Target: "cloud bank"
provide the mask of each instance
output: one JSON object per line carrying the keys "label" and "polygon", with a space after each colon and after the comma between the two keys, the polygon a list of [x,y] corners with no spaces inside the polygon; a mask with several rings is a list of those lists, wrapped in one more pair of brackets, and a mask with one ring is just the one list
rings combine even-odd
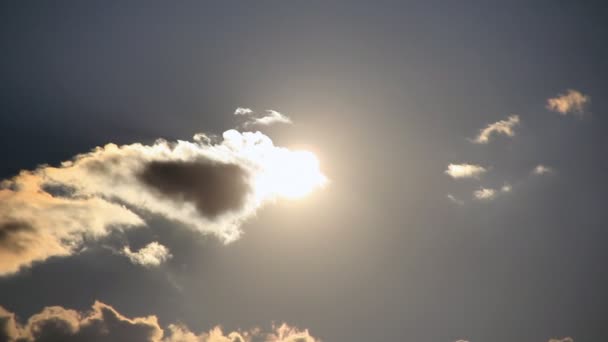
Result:
{"label": "cloud bank", "polygon": [[37,314],[32,315],[25,324],[20,323],[15,315],[0,306],[0,341],[15,342],[51,342],[55,341],[72,342],[114,342],[119,341],[142,342],[319,342],[321,341],[311,336],[307,330],[302,330],[283,324],[279,326],[274,326],[270,332],[264,332],[260,329],[256,328],[245,331],[238,331],[225,334],[220,327],[216,327],[207,332],[196,334],[183,325],[171,324],[164,330],[160,325],[156,316],[152,316],[130,318],[126,317],[109,305],[96,301],[89,312],[80,312],[59,306],[47,307]]}
{"label": "cloud bank", "polygon": [[584,110],[590,101],[590,97],[576,90],[570,89],[564,94],[558,94],[556,97],[547,99],[546,109],[557,112],[563,115],[566,115],[571,113],[580,115],[584,113]]}
{"label": "cloud bank", "polygon": [[[135,210],[151,213],[182,223],[204,234],[213,234],[226,243],[240,238],[242,223],[254,215],[261,206],[280,197],[289,197],[287,186],[301,185],[299,194],[323,186],[327,180],[320,170],[318,161],[312,153],[275,146],[270,138],[259,132],[241,132],[230,130],[223,133],[223,140],[215,142],[205,135],[197,134],[193,142],[186,141],[168,142],[161,139],[152,145],[134,144],[120,146],[109,144],[77,156],[57,167],[44,165],[32,171],[23,171],[15,177],[0,182],[0,275],[14,273],[21,268],[54,256],[65,256],[78,252],[85,242],[105,237],[114,229],[126,229],[145,226],[145,222]],[[134,251],[125,254],[132,260],[149,260]],[[151,248],[142,252],[148,256]],[[298,165],[294,169],[284,165]]]}
{"label": "cloud bank", "polygon": [[511,115],[505,120],[501,120],[497,122],[490,124],[486,127],[480,130],[479,135],[472,142],[480,144],[485,144],[489,143],[490,139],[493,135],[497,135],[501,134],[512,138],[515,134],[514,130],[513,130],[515,126],[519,125],[520,120],[518,115]]}
{"label": "cloud bank", "polygon": [[479,165],[472,164],[468,164],[449,164],[447,170],[444,172],[455,179],[460,178],[476,178],[487,171],[486,168]]}

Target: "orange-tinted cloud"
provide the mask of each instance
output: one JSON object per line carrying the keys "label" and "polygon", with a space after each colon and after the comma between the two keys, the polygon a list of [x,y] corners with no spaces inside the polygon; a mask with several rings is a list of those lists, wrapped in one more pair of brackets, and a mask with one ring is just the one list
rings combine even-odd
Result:
{"label": "orange-tinted cloud", "polygon": [[93,304],[90,312],[80,312],[58,306],[46,307],[39,313],[33,315],[23,324],[16,319],[15,315],[0,306],[0,341],[13,342],[49,342],[53,341],[74,342],[88,342],[92,341],[105,342],[127,341],[132,342],[321,342],[309,334],[308,330],[301,330],[283,323],[279,326],[275,326],[267,333],[256,327],[245,331],[236,331],[224,333],[221,327],[215,327],[207,332],[195,333],[184,325],[172,324],[165,329],[160,326],[158,319],[154,315],[130,318],[123,315],[111,306],[98,301]]}

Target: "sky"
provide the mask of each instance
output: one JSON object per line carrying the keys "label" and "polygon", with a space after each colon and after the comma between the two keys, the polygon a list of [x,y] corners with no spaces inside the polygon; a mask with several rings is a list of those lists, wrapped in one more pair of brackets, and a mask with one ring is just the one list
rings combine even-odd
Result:
{"label": "sky", "polygon": [[344,1],[94,2],[62,1],[43,3],[2,3],[0,11],[0,147],[0,341],[310,342],[401,341],[432,342],[595,342],[608,339],[607,210],[607,118],[608,40],[607,9],[601,2],[509,1]]}

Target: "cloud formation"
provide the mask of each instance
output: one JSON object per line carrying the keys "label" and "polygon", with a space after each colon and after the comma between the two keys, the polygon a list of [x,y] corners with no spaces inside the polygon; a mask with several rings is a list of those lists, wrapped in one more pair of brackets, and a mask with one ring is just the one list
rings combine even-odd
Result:
{"label": "cloud formation", "polygon": [[183,325],[171,324],[164,330],[160,325],[156,316],[152,316],[130,318],[126,317],[109,305],[96,301],[89,312],[80,312],[64,308],[60,306],[46,307],[40,313],[32,315],[24,325],[16,319],[15,315],[0,306],[0,341],[13,342],[50,342],[54,341],[73,342],[112,342],[119,341],[142,342],[319,342],[321,341],[311,336],[307,330],[300,330],[283,323],[279,326],[274,326],[270,332],[264,332],[260,329],[256,328],[245,331],[232,332],[225,334],[220,327],[216,327],[207,332],[196,334]]}
{"label": "cloud formation", "polygon": [[267,110],[262,114],[258,114],[250,108],[239,107],[235,110],[234,115],[247,117],[246,121],[243,123],[243,127],[258,126],[267,126],[280,123],[285,124],[291,124],[293,123],[291,119],[285,115],[275,110]]}
{"label": "cloud formation", "polygon": [[569,337],[565,337],[560,339],[556,338],[553,338],[548,341],[549,342],[574,342],[573,338]]}
{"label": "cloud formation", "polygon": [[496,190],[491,188],[485,188],[481,187],[481,188],[473,192],[475,198],[479,200],[488,200],[493,199],[496,195]]}
{"label": "cloud formation", "polygon": [[486,127],[480,130],[479,135],[472,142],[480,144],[485,144],[489,143],[490,139],[493,135],[502,134],[512,138],[515,134],[514,130],[513,130],[515,126],[519,125],[520,120],[518,115],[511,115],[505,120],[501,120],[497,122],[490,124]]}
{"label": "cloud formation", "polygon": [[[306,192],[325,184],[326,179],[319,169],[318,160],[310,152],[292,150],[275,146],[270,138],[259,132],[241,132],[230,130],[225,132],[220,142],[198,133],[194,142],[185,141],[169,142],[160,140],[151,145],[135,144],[120,146],[109,144],[77,156],[56,167],[44,165],[32,171],[23,171],[13,178],[0,182],[0,275],[13,273],[24,267],[53,256],[65,256],[78,252],[85,242],[105,237],[115,228],[126,229],[145,225],[144,221],[133,209],[160,215],[168,219],[178,221],[202,233],[215,235],[226,243],[240,238],[242,223],[255,214],[261,206],[280,197],[287,197],[286,184],[306,186]],[[298,169],[282,167],[295,161]]]}
{"label": "cloud formation", "polygon": [[235,110],[234,115],[245,115],[253,113],[253,110],[249,108],[239,107]]}
{"label": "cloud formation", "polygon": [[590,96],[585,95],[578,91],[573,89],[568,89],[565,94],[559,94],[555,97],[547,100],[546,108],[564,115],[571,113],[580,115],[584,113],[585,108],[590,101]]}
{"label": "cloud formation", "polygon": [[538,164],[532,171],[532,173],[536,175],[543,175],[549,173],[551,173],[553,170],[551,168],[541,164]]}
{"label": "cloud formation", "polygon": [[152,242],[135,252],[131,251],[130,246],[125,246],[122,252],[132,263],[146,267],[152,267],[159,266],[166,261],[173,257],[172,256],[168,248],[161,244],[157,242]]}
{"label": "cloud formation", "polygon": [[468,164],[464,163],[465,164],[449,164],[447,170],[444,172],[455,179],[460,178],[476,178],[487,171],[486,168],[479,165],[472,164]]}
{"label": "cloud formation", "polygon": [[450,201],[459,205],[464,205],[464,201],[463,201],[459,199],[453,195],[451,194],[447,194],[446,197]]}

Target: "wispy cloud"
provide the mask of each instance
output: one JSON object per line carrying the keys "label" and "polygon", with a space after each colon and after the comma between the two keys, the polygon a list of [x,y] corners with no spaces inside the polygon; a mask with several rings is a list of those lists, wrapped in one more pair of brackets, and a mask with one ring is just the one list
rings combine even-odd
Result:
{"label": "wispy cloud", "polygon": [[239,107],[235,110],[234,115],[245,115],[252,114],[253,112],[253,110],[249,108]]}
{"label": "wispy cloud", "polygon": [[479,134],[473,141],[474,143],[483,144],[487,144],[490,140],[490,138],[494,135],[502,134],[511,137],[515,136],[514,127],[520,123],[519,115],[511,115],[505,120],[501,120],[497,122],[490,124],[486,127],[480,130]]}
{"label": "wispy cloud", "polygon": [[512,190],[512,186],[509,184],[504,184],[501,188],[501,192],[511,192]]}
{"label": "wispy cloud", "polygon": [[546,108],[564,115],[571,113],[576,114],[583,114],[586,107],[590,101],[590,97],[581,93],[580,91],[569,89],[565,94],[559,94],[555,97],[547,100]]}
{"label": "wispy cloud", "polygon": [[487,171],[486,168],[479,165],[472,164],[468,164],[464,163],[465,164],[449,164],[447,170],[444,171],[445,173],[455,179],[460,178],[476,178]]}
{"label": "wispy cloud", "polygon": [[39,313],[33,315],[23,324],[19,321],[14,313],[0,307],[0,336],[11,342],[16,341],[32,342],[47,341],[50,336],[53,341],[69,341],[78,342],[101,341],[163,342],[251,342],[255,341],[266,342],[321,342],[309,334],[308,330],[303,330],[284,324],[273,326],[271,330],[265,332],[260,328],[224,333],[221,327],[217,326],[207,332],[195,333],[183,324],[172,324],[164,329],[160,326],[158,318],[154,315],[130,318],[123,315],[110,305],[96,301],[89,312],[81,312],[65,308],[60,306],[46,307]]}
{"label": "wispy cloud", "polygon": [[451,194],[447,194],[446,197],[447,199],[456,204],[460,205],[464,205],[464,201],[463,201],[459,199],[453,195]]}
{"label": "wispy cloud", "polygon": [[146,267],[154,267],[159,266],[163,263],[171,258],[172,256],[168,248],[161,244],[157,242],[152,242],[135,252],[131,251],[130,246],[125,246],[122,252],[132,263],[140,265]]}
{"label": "wispy cloud", "polygon": [[542,175],[553,172],[553,169],[547,166],[540,164],[539,163],[532,171],[532,173],[536,175]]}
{"label": "wispy cloud", "polygon": [[293,124],[292,120],[287,116],[275,110],[270,109],[265,111],[259,114],[249,108],[239,107],[235,110],[234,115],[246,117],[242,127],[259,126],[267,126],[280,123],[285,124]]}
{"label": "wispy cloud", "polygon": [[261,125],[266,126],[279,123],[287,124],[291,124],[293,123],[290,118],[283,114],[277,111],[273,110],[266,110],[265,112],[266,114],[260,117],[253,118],[245,123],[246,126],[257,125]]}
{"label": "wispy cloud", "polygon": [[482,200],[488,200],[493,199],[496,195],[496,190],[491,188],[483,188],[483,187],[473,192],[475,193],[473,193],[475,199]]}
{"label": "wispy cloud", "polygon": [[[116,228],[126,229],[145,225],[144,221],[132,208],[180,222],[204,234],[214,234],[226,243],[240,238],[242,223],[254,215],[261,206],[279,197],[288,195],[281,186],[301,177],[309,190],[321,186],[327,182],[314,155],[304,151],[295,151],[275,146],[270,138],[259,132],[224,131],[222,141],[215,143],[199,134],[194,142],[183,141],[171,142],[160,140],[151,145],[135,144],[119,146],[111,144],[77,156],[57,167],[42,166],[32,171],[22,171],[15,178],[0,181],[0,275],[13,273],[38,261],[43,261],[52,256],[66,256],[78,252],[86,241],[92,241],[105,237]],[[283,183],[268,180],[291,180]],[[131,252],[134,258],[140,252]]]}
{"label": "wispy cloud", "polygon": [[558,338],[553,338],[548,341],[549,342],[574,342],[573,338],[571,337],[565,337],[560,339]]}

